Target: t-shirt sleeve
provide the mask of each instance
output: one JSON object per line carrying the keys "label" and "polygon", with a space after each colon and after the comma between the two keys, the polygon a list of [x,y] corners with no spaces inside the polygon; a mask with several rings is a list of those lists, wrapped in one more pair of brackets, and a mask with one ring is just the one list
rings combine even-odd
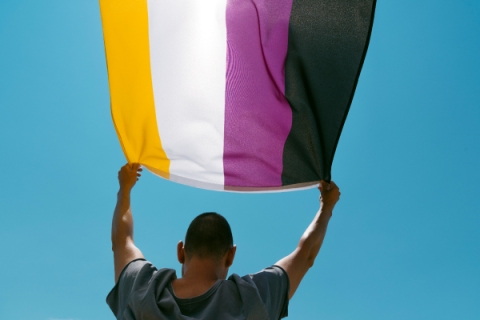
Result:
{"label": "t-shirt sleeve", "polygon": [[280,319],[288,316],[288,305],[289,301],[288,297],[289,287],[289,279],[287,273],[280,267],[275,265],[262,270],[255,274],[249,275],[257,287],[260,296],[266,307],[271,319],[274,320]]}
{"label": "t-shirt sleeve", "polygon": [[106,301],[110,308],[117,318],[122,315],[127,307],[130,298],[134,291],[147,284],[153,276],[157,270],[152,264],[144,259],[134,259],[125,266],[120,275],[117,282],[108,295]]}

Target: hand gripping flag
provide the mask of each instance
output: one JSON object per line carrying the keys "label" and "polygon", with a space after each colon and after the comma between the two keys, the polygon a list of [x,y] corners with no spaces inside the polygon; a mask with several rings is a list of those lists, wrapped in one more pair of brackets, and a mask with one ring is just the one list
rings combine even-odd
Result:
{"label": "hand gripping flag", "polygon": [[123,150],[129,162],[139,162],[151,171],[167,179],[192,186],[220,190],[253,191],[269,191],[299,188],[317,185],[319,180],[330,180],[333,157],[355,90],[370,38],[376,1],[367,0],[100,0],[110,90],[112,118]]}

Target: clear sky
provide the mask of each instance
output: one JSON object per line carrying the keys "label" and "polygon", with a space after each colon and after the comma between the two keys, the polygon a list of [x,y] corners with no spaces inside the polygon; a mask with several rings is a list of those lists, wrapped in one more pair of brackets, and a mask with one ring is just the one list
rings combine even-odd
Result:
{"label": "clear sky", "polygon": [[[341,188],[342,196],[330,224],[325,243],[314,265],[290,303],[290,319],[480,319],[480,1],[429,0],[419,1],[379,1],[370,47],[353,104],[340,140],[333,166],[333,179]],[[108,85],[98,0],[0,0],[0,273],[0,319],[79,320],[114,319],[104,299],[114,284],[110,234],[111,217],[116,198],[118,169],[125,161],[110,118]],[[230,220],[238,250],[231,272],[243,274],[256,272],[290,253],[318,208],[318,190],[273,194],[238,194],[207,191],[179,185],[146,173],[133,191],[136,244],[157,267],[180,268],[175,256],[175,244],[182,238],[191,219],[203,211],[218,211]]]}

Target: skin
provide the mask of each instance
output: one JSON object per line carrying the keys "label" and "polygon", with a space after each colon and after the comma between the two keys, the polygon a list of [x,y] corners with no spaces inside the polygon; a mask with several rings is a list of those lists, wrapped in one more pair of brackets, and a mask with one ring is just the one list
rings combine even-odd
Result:
{"label": "skin", "polygon": [[[290,283],[289,299],[291,299],[308,270],[312,267],[322,245],[333,210],[340,196],[340,190],[333,181],[329,184],[324,181],[320,181],[320,207],[315,217],[302,236],[296,248],[293,252],[276,263],[286,271],[289,277]],[[138,163],[123,165],[118,174],[118,178],[120,187],[117,196],[117,202],[114,212],[112,223],[112,249],[114,253],[115,279],[116,283],[123,268],[132,260],[144,257],[141,251],[135,246],[133,236],[133,219],[130,204],[130,197],[131,191],[140,177],[142,169]],[[229,268],[233,263],[236,251],[236,245],[229,249],[221,259],[200,258],[194,255],[190,257],[185,252],[184,244],[181,240],[177,245],[177,257],[182,266],[182,278],[173,280],[172,285],[176,296],[180,298],[191,298],[201,295],[214,285],[216,281],[227,278]]]}
{"label": "skin", "polygon": [[340,197],[340,190],[332,180],[329,184],[324,181],[320,181],[319,189],[321,194],[320,199],[320,207],[315,217],[303,234],[296,248],[293,252],[276,263],[276,265],[281,266],[288,274],[290,281],[290,286],[289,299],[292,298],[301,281],[309,269],[313,266],[315,259],[319,252],[326,234],[328,224],[332,215],[334,207]]}
{"label": "skin", "polygon": [[118,178],[120,187],[117,196],[117,201],[112,221],[111,239],[112,243],[112,250],[114,253],[115,280],[116,283],[119,276],[124,267],[132,260],[144,257],[142,253],[134,244],[133,231],[134,226],[130,203],[131,190],[134,186],[141,175],[142,170],[139,164],[127,164],[122,167],[118,174]]}

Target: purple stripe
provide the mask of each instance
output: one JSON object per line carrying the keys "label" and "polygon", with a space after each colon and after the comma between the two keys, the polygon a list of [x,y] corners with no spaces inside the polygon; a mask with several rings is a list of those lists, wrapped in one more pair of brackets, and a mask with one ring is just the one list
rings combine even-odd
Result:
{"label": "purple stripe", "polygon": [[292,111],[285,97],[285,83],[284,68],[288,45],[288,27],[293,0],[227,0],[226,18],[227,28],[227,71],[226,88],[224,162],[225,186],[264,187],[282,186],[283,154],[284,145],[292,124]]}

